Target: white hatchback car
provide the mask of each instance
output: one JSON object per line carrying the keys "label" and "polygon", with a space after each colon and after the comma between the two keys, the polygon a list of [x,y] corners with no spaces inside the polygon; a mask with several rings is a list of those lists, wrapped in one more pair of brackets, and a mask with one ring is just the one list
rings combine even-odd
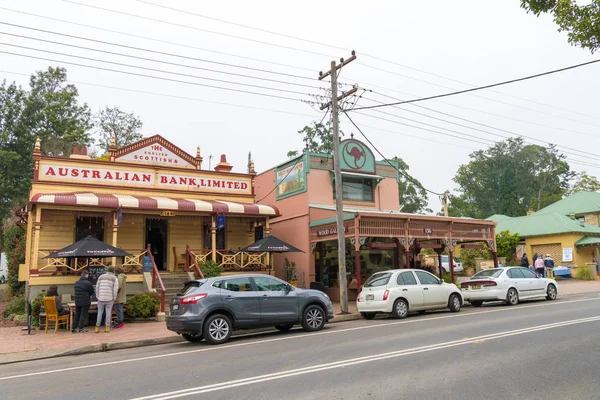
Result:
{"label": "white hatchback car", "polygon": [[503,301],[510,305],[517,305],[521,299],[545,298],[549,300],[555,300],[559,293],[558,284],[555,280],[540,277],[527,268],[519,267],[508,267],[503,268],[490,269],[479,272],[473,276],[468,281],[461,283],[461,290],[465,301],[469,301],[473,307],[480,307],[485,301]]}
{"label": "white hatchback car", "polygon": [[448,308],[454,312],[460,311],[463,301],[460,291],[456,285],[446,283],[427,271],[416,269],[403,269],[399,270],[391,270],[375,273],[366,281],[357,299],[357,307],[364,319],[373,319],[377,313],[390,313],[397,318],[405,318],[410,311],[424,312],[427,310]]}
{"label": "white hatchback car", "polygon": [[[463,272],[463,268],[462,264],[458,258],[457,257],[453,257],[454,262],[454,266],[453,268],[454,272]],[[449,261],[449,256],[447,255],[442,255],[442,267],[446,273],[450,272],[449,268],[449,264],[448,259]]]}

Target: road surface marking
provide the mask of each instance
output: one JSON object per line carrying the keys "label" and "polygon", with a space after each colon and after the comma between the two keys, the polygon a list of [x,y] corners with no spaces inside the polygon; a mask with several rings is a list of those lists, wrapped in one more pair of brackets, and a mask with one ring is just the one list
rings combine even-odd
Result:
{"label": "road surface marking", "polygon": [[254,346],[259,344],[290,340],[309,338],[315,336],[328,335],[366,329],[374,329],[389,326],[409,324],[452,318],[466,317],[481,314],[486,314],[500,312],[518,311],[524,309],[551,306],[590,301],[599,301],[600,299],[596,298],[572,300],[558,303],[554,302],[548,302],[541,304],[536,304],[514,307],[498,308],[490,310],[467,313],[454,313],[446,315],[433,317],[404,320],[393,322],[369,325],[357,327],[323,331],[311,333],[252,341],[248,341],[226,345],[205,347],[199,349],[182,351],[135,358],[123,360],[105,362],[51,370],[34,372],[2,377],[0,377],[0,381],[21,378],[51,374],[92,368],[136,362],[203,352],[223,350],[246,346]]}
{"label": "road surface marking", "polygon": [[[324,371],[332,369],[348,367],[360,364],[422,353],[470,344],[471,341],[462,339],[443,343],[378,354],[301,368],[236,380],[157,394],[129,399],[130,400],[168,400],[188,396],[223,390],[280,379]],[[480,336],[474,339],[484,341],[499,339],[512,336],[530,333],[578,324],[600,321],[600,316],[577,319],[542,325],[521,329]]]}

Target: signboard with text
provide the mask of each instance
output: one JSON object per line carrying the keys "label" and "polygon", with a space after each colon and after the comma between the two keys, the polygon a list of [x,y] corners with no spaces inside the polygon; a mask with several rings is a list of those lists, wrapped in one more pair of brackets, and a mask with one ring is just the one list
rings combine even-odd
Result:
{"label": "signboard with text", "polygon": [[[320,230],[317,231],[317,237],[322,237],[326,236],[337,235],[338,231],[336,227],[334,227],[332,228]],[[344,233],[347,233],[348,231],[348,227],[346,224],[344,227]]]}
{"label": "signboard with text", "polygon": [[251,178],[239,176],[226,177],[208,174],[204,172],[163,173],[155,171],[145,171],[137,169],[128,169],[121,166],[110,168],[86,167],[56,162],[42,162],[39,171],[39,180],[66,183],[76,183],[126,187],[166,189],[201,192],[227,193],[252,195]]}
{"label": "signboard with text", "polygon": [[121,155],[116,158],[116,161],[139,162],[148,165],[148,164],[174,166],[180,167],[193,166],[186,160],[160,144],[156,143],[150,143],[148,145]]}

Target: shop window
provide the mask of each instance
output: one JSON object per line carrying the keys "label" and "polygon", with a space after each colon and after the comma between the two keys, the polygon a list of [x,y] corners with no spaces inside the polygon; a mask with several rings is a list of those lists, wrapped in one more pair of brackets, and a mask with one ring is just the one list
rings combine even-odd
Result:
{"label": "shop window", "polygon": [[[361,178],[342,176],[342,182],[343,200],[363,202],[374,202],[374,180],[370,178]],[[336,194],[334,184],[334,199]]]}
{"label": "shop window", "polygon": [[90,235],[94,237],[99,240],[104,241],[104,219],[101,217],[84,217],[86,216],[76,218],[76,236],[75,241],[78,241]]}

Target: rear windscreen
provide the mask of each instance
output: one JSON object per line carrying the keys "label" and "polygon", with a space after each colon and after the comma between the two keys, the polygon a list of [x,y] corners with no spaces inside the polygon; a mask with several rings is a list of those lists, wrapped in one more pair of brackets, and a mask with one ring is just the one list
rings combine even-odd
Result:
{"label": "rear windscreen", "polygon": [[190,281],[185,283],[183,288],[181,289],[177,295],[182,296],[183,296],[191,292],[200,287],[203,283],[204,282],[194,281]]}
{"label": "rear windscreen", "polygon": [[392,274],[392,273],[387,272],[385,273],[378,273],[373,275],[365,282],[364,287],[372,287],[383,286],[387,285],[389,281]]}

